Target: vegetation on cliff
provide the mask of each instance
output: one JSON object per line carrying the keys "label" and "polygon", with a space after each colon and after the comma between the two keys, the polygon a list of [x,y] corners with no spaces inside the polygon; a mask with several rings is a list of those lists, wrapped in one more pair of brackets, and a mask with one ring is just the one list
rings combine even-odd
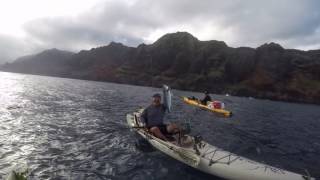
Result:
{"label": "vegetation on cliff", "polygon": [[14,62],[3,66],[2,70],[7,71],[65,77],[122,83],[152,86],[159,86],[164,83],[171,85],[173,88],[198,91],[208,90],[212,93],[218,93],[242,96],[247,96],[277,100],[313,103],[320,104],[320,50],[305,51],[289,49],[285,49],[276,43],[269,43],[256,48],[243,47],[237,48],[228,47],[223,41],[200,41],[185,31],[165,35],[151,45],[140,44],[137,48],[124,46],[120,43],[113,42],[106,46],[80,52],[75,54],[54,49],[43,52],[39,54],[20,58]]}

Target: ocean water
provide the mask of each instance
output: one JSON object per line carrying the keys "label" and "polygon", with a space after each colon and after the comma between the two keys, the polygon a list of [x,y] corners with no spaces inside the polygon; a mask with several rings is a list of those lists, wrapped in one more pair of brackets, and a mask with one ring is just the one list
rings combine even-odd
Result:
{"label": "ocean water", "polygon": [[[22,166],[28,168],[30,172],[30,179],[64,179],[69,180],[94,179],[143,179],[147,180],[156,179],[218,179],[220,178],[203,173],[177,161],[156,150],[141,147],[141,139],[127,127],[125,115],[150,104],[152,94],[162,90],[154,88],[99,82],[0,72],[0,179],[5,177],[8,172]],[[192,134],[202,136],[204,140],[216,146],[251,159],[298,173],[303,173],[306,168],[313,177],[320,177],[320,106],[269,101],[229,96],[213,95],[214,99],[222,100],[226,104],[226,108],[235,114],[232,118],[224,118],[218,117],[211,113],[186,105],[181,101],[180,96],[193,96],[202,97],[201,93],[173,90],[173,112],[166,116],[167,121],[179,123],[191,122]]]}

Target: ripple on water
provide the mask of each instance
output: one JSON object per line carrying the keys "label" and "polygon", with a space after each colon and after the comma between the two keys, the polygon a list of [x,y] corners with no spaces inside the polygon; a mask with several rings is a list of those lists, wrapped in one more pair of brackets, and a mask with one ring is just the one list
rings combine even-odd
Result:
{"label": "ripple on water", "polygon": [[[0,178],[16,166],[20,164],[27,164],[31,171],[31,179],[128,179],[148,180],[153,179],[219,179],[200,172],[188,167],[157,151],[146,152],[138,150],[135,145],[137,138],[126,126],[125,115],[141,107],[148,105],[152,94],[160,89],[116,84],[37,76],[23,75],[7,73],[0,73],[2,78],[0,86]],[[315,176],[319,176],[320,158],[320,130],[320,110],[319,106],[285,103],[243,98],[214,95],[215,99],[226,101],[226,106],[233,111],[234,115],[231,119],[219,118],[206,111],[198,110],[181,102],[178,96],[202,96],[202,94],[192,92],[174,91],[173,105],[174,111],[166,118],[179,123],[190,121],[193,134],[201,134],[209,143],[247,157],[301,173],[301,169],[307,169]]]}

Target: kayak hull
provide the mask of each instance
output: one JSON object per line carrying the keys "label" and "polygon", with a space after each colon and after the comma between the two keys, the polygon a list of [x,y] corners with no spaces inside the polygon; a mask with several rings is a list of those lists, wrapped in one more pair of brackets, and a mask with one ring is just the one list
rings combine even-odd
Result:
{"label": "kayak hull", "polygon": [[198,107],[202,109],[207,110],[211,112],[215,113],[219,115],[221,115],[225,117],[230,117],[232,116],[232,112],[230,111],[228,111],[224,109],[219,109],[209,108],[208,106],[204,105],[199,102],[195,100],[190,99],[186,97],[183,97],[183,101],[187,104]]}
{"label": "kayak hull", "polygon": [[127,114],[127,122],[130,127],[149,142],[152,146],[173,158],[179,161],[206,173],[227,179],[234,180],[246,180],[250,179],[261,180],[307,180],[305,179],[315,180],[315,179],[281,169],[251,160],[237,155],[211,145],[204,141],[197,142],[196,138],[191,136],[185,135],[192,139],[192,143],[185,146],[179,146],[175,143],[164,141],[150,134],[147,129],[140,127],[141,123],[139,117],[142,110],[140,110],[132,114]]}

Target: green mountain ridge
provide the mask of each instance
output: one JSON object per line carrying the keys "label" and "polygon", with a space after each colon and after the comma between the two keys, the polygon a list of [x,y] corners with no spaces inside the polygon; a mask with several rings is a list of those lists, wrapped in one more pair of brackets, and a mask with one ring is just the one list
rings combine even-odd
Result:
{"label": "green mountain ridge", "polygon": [[178,32],[164,35],[151,45],[142,44],[137,47],[128,47],[120,43],[113,42],[108,45],[77,53],[71,53],[57,50],[53,53],[45,52],[27,57],[22,60],[18,59],[12,63],[4,65],[1,69],[5,71],[63,77],[130,84],[153,86],[159,86],[165,83],[177,89],[200,91],[208,90],[212,93],[237,95],[238,96],[247,96],[277,100],[320,104],[320,50],[303,51],[292,49],[286,49],[275,43],[268,43],[256,48],[243,47],[237,48],[228,47],[223,41],[200,41],[187,32]]}

